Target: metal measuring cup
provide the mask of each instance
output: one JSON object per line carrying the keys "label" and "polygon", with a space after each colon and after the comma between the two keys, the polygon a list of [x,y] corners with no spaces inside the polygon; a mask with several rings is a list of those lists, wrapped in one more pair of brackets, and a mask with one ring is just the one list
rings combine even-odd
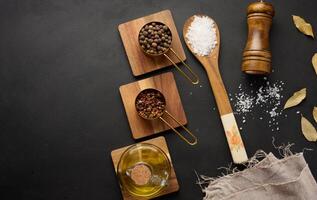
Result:
{"label": "metal measuring cup", "polygon": [[[155,57],[164,55],[163,56],[165,57],[170,61],[179,72],[193,84],[197,84],[199,83],[199,79],[197,75],[193,71],[190,66],[185,63],[171,47],[172,41],[172,33],[168,26],[161,22],[157,22],[153,21],[146,24],[140,29],[138,37],[138,41],[141,49],[146,55]],[[170,42],[169,43],[165,43],[162,51],[160,48],[159,52],[151,52],[146,50],[144,44],[144,39],[141,38],[142,33],[147,31],[146,27],[150,27],[148,26],[164,26],[166,30],[166,32],[168,32],[170,36],[169,37]],[[177,58],[188,70],[193,77],[193,79],[188,76],[166,53],[170,50]],[[159,38],[153,38],[153,40],[157,39],[161,39]],[[147,34],[152,34],[153,36],[152,32]],[[153,48],[157,48],[155,47],[150,47]]]}
{"label": "metal measuring cup", "polygon": [[[135,105],[138,115],[144,119],[149,120],[154,120],[159,119],[172,129],[180,138],[186,142],[191,145],[193,145],[197,144],[197,139],[195,135],[184,126],[172,115],[166,110],[166,101],[164,95],[159,91],[155,89],[149,88],[151,89],[146,89],[141,91],[137,96],[135,100]],[[179,125],[192,137],[192,141],[190,141],[185,137],[178,131],[168,122],[163,118],[164,114],[165,114]]]}

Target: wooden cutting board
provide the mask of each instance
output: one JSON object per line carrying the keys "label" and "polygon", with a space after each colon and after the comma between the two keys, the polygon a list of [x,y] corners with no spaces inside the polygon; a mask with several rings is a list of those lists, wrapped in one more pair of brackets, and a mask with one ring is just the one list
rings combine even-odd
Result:
{"label": "wooden cutting board", "polygon": [[[137,139],[141,138],[165,131],[171,129],[159,119],[155,120],[146,120],[140,117],[137,112],[135,106],[135,100],[137,96],[141,91],[145,89],[152,88],[156,89],[162,92],[165,97],[166,101],[166,110],[172,114],[182,125],[187,125],[187,120],[182,104],[178,91],[174,77],[172,72],[168,72],[163,74],[152,77],[128,84],[124,85],[119,88],[121,96],[127,116],[131,130],[133,138]],[[166,117],[166,120],[175,128],[180,126],[170,118]]]}
{"label": "wooden cutting board", "polygon": [[[183,61],[187,60],[175,25],[172,15],[170,10],[165,10],[160,12],[156,13],[143,17],[121,24],[118,27],[121,38],[129,61],[132,72],[134,76],[138,76],[172,65],[164,56],[152,57],[146,56],[141,50],[138,41],[138,35],[141,28],[147,23],[154,21],[158,21],[163,23],[167,25],[170,29],[173,37],[171,46]],[[181,62],[169,51],[167,54],[175,63]]]}
{"label": "wooden cutting board", "polygon": [[[171,175],[168,181],[168,186],[161,192],[155,197],[157,197],[161,196],[175,192],[179,190],[179,186],[174,168],[172,162],[168,148],[165,138],[161,136],[150,140],[145,141],[142,143],[149,143],[157,146],[162,149],[169,159],[171,164]],[[112,151],[111,154],[112,159],[115,170],[117,173],[117,166],[121,156],[126,149],[131,146],[132,145],[117,149]],[[121,188],[122,195],[124,200],[145,200],[145,198],[141,198],[139,197],[137,198],[131,195],[127,192]]]}

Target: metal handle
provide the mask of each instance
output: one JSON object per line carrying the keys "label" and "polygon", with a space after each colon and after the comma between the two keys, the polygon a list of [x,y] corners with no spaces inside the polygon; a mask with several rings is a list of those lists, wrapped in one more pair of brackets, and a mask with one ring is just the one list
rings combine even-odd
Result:
{"label": "metal handle", "polygon": [[179,67],[177,65],[168,55],[164,54],[163,54],[175,67],[179,72],[193,84],[198,84],[199,82],[199,78],[193,71],[190,66],[185,63],[176,53],[171,47],[170,49],[175,56],[177,57],[180,62],[182,62],[183,66],[184,64],[185,66],[193,77],[194,77],[194,80],[192,79]]}
{"label": "metal handle", "polygon": [[173,128],[171,124],[166,121],[162,116],[158,118],[160,119],[174,131],[180,138],[190,145],[194,145],[197,144],[197,137],[190,131],[184,126],[174,117],[167,111],[165,111],[166,114],[182,127],[193,139],[193,141],[191,142],[178,131],[174,128]]}

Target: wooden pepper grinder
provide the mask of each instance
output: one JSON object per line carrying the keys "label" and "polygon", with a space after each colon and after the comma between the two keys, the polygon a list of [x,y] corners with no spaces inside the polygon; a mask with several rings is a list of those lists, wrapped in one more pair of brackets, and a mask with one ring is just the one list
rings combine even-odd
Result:
{"label": "wooden pepper grinder", "polygon": [[274,14],[274,9],[272,4],[265,2],[261,1],[252,3],[248,7],[247,11],[248,33],[248,37],[245,49],[243,53],[242,67],[242,71],[248,74],[267,75],[271,73],[271,53],[269,49],[269,34]]}

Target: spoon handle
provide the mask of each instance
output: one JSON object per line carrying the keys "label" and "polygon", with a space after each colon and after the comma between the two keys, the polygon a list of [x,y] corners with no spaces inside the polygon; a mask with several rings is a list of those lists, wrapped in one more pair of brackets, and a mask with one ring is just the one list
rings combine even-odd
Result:
{"label": "spoon handle", "polygon": [[203,64],[207,72],[209,79],[216,101],[217,105],[221,118],[227,140],[231,153],[234,163],[238,163],[237,164],[245,162],[248,160],[247,154],[240,134],[235,117],[234,116],[225,87],[220,74],[217,62],[206,62],[201,64]]}
{"label": "spoon handle", "polygon": [[205,66],[206,69],[210,84],[212,88],[220,115],[224,115],[233,112],[229,100],[225,87],[218,68],[216,63],[208,67],[208,70]]}
{"label": "spoon handle", "polygon": [[242,139],[238,128],[236,120],[233,113],[229,113],[225,115],[221,115],[221,119],[225,132],[226,137],[231,153],[233,160],[234,163],[238,164],[246,162],[248,158]]}

